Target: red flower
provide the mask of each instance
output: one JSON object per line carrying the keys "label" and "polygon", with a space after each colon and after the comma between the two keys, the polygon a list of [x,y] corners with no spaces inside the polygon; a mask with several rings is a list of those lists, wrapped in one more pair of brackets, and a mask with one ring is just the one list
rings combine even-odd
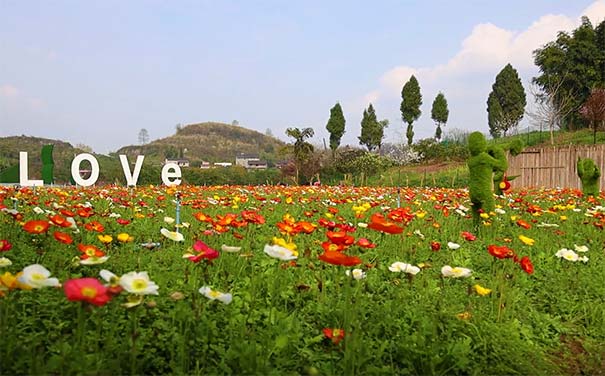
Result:
{"label": "red flower", "polygon": [[9,251],[12,247],[12,244],[7,240],[4,239],[0,240],[0,251],[3,252]]}
{"label": "red flower", "polygon": [[531,225],[525,221],[520,219],[516,221],[516,224],[521,227],[526,229],[530,229],[531,227]]}
{"label": "red flower", "polygon": [[23,225],[23,229],[27,232],[31,234],[39,234],[44,233],[48,230],[49,226],[50,226],[48,221],[40,220],[30,220]]}
{"label": "red flower", "polygon": [[329,241],[326,241],[321,243],[322,248],[327,252],[329,251],[340,252],[347,248],[347,247],[343,245],[335,244]]}
{"label": "red flower", "polygon": [[504,176],[502,181],[499,183],[499,187],[501,190],[501,191],[505,193],[511,189],[511,185],[506,176]]}
{"label": "red flower", "polygon": [[488,252],[493,256],[499,259],[512,258],[514,255],[514,251],[509,248],[505,246],[488,245]]}
{"label": "red flower", "polygon": [[353,244],[354,242],[354,237],[349,235],[348,236],[346,232],[339,232],[327,231],[326,235],[330,240],[334,244],[347,246]]}
{"label": "red flower", "polygon": [[441,248],[441,244],[439,242],[435,241],[431,241],[430,246],[431,244],[431,250],[435,252],[438,252]]}
{"label": "red flower", "polygon": [[315,231],[316,227],[318,227],[314,224],[306,221],[300,221],[296,223],[296,227],[298,231],[306,234],[310,234]]}
{"label": "red flower", "polygon": [[320,255],[319,254],[319,259],[323,261],[333,265],[352,266],[358,265],[362,263],[362,260],[358,257],[345,255],[344,253],[335,251],[327,251]]}
{"label": "red flower", "polygon": [[332,341],[332,343],[337,345],[345,336],[345,332],[343,329],[333,328],[325,328],[324,327],[323,332],[326,337]]}
{"label": "red flower", "polygon": [[101,257],[105,256],[105,253],[93,245],[90,245],[78,244],[78,249],[83,253],[81,256],[82,259],[87,259],[90,257]]}
{"label": "red flower", "polygon": [[393,222],[387,221],[381,213],[376,213],[371,216],[371,222],[368,226],[368,228],[372,229],[386,233],[393,234],[400,234],[403,232],[403,228],[398,226]]}
{"label": "red flower", "polygon": [[246,211],[242,211],[241,214],[242,218],[247,221],[251,223],[260,224],[264,224],[265,222],[265,218],[260,214],[254,211],[250,210]]}
{"label": "red flower", "polygon": [[476,236],[468,232],[465,231],[461,233],[461,234],[464,239],[468,241],[472,241],[476,240]]}
{"label": "red flower", "polygon": [[66,296],[69,301],[85,301],[100,307],[104,305],[112,298],[108,293],[108,289],[100,283],[97,279],[91,278],[81,278],[77,279],[73,279],[69,280],[64,283],[64,291]]}
{"label": "red flower", "polygon": [[190,256],[188,259],[193,262],[196,263],[204,259],[212,260],[219,257],[219,252],[213,249],[206,244],[200,240],[198,240],[194,243],[193,248],[198,254],[194,256]]}
{"label": "red flower", "polygon": [[66,244],[72,244],[73,242],[73,240],[70,235],[62,232],[56,231],[53,233],[55,239],[60,242]]}
{"label": "red flower", "polygon": [[54,224],[61,227],[70,227],[71,225],[71,223],[64,217],[58,214],[56,214],[54,215],[49,217],[50,221]]}
{"label": "red flower", "polygon": [[361,247],[366,248],[374,248],[377,246],[369,240],[365,238],[359,238],[356,244]]}
{"label": "red flower", "polygon": [[398,222],[406,224],[410,222],[414,217],[414,215],[409,208],[406,208],[402,207],[400,208],[394,209],[390,211],[387,215],[388,218],[396,222]]}
{"label": "red flower", "polygon": [[96,221],[92,221],[84,225],[85,229],[89,231],[95,231],[101,233],[103,233],[105,229],[104,228],[104,227],[100,222]]}
{"label": "red flower", "polygon": [[524,271],[528,274],[532,274],[534,272],[534,268],[532,263],[528,256],[523,256],[525,257],[522,257],[519,263],[519,264]]}
{"label": "red flower", "polygon": [[119,224],[124,226],[130,224],[130,220],[122,219],[123,218],[118,218],[117,217],[116,222]]}

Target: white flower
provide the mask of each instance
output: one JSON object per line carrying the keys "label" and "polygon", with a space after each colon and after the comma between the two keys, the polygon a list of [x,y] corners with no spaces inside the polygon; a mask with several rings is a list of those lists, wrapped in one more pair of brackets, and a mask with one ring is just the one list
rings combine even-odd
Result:
{"label": "white flower", "polygon": [[184,241],[184,237],[183,234],[175,231],[170,231],[164,228],[163,227],[160,231],[160,232],[163,236],[171,240],[178,242]]}
{"label": "white flower", "polygon": [[200,293],[206,297],[211,300],[218,300],[225,304],[227,304],[231,303],[232,299],[232,294],[228,293],[222,293],[218,291],[214,290],[213,290],[208,286],[204,286],[199,289]]}
{"label": "white flower", "polygon": [[83,265],[95,265],[105,263],[109,258],[109,256],[107,256],[97,257],[93,256],[86,259],[84,259],[80,260],[80,264]]}
{"label": "white flower", "polygon": [[171,217],[165,216],[163,220],[165,223],[169,224],[173,224],[175,221],[175,219]]}
{"label": "white flower", "polygon": [[134,272],[134,271],[123,275],[119,281],[120,286],[125,290],[130,293],[141,295],[145,295],[149,294],[158,295],[159,286],[149,279],[147,272]]}
{"label": "white flower", "polygon": [[542,222],[538,224],[537,223],[536,227],[543,227],[547,228],[554,227],[559,227],[559,225],[557,224],[553,224]]}
{"label": "white flower", "polygon": [[12,261],[9,259],[5,257],[0,257],[0,267],[4,267],[12,265]]}
{"label": "white flower", "polygon": [[228,246],[224,244],[221,246],[221,250],[225,252],[233,253],[238,252],[241,250],[241,247],[233,246]]}
{"label": "white flower", "polygon": [[356,225],[359,227],[363,228],[367,228],[368,226],[368,224],[363,222],[360,222]]}
{"label": "white flower", "polygon": [[43,214],[44,212],[44,210],[36,206],[36,207],[33,208],[34,213],[37,214]]}
{"label": "white flower", "polygon": [[455,250],[460,248],[460,244],[459,244],[452,242],[448,242],[447,245],[449,249]]}
{"label": "white flower", "polygon": [[470,276],[472,272],[472,270],[465,268],[460,267],[456,267],[452,268],[451,266],[447,265],[443,267],[442,266],[441,272],[444,277],[461,278]]}
{"label": "white flower", "polygon": [[559,258],[563,258],[569,261],[576,262],[579,258],[578,254],[571,250],[570,249],[562,248],[554,255]]}
{"label": "white flower", "polygon": [[581,256],[583,257],[579,257],[578,260],[579,261],[586,263],[589,260],[587,256]]}
{"label": "white flower", "polygon": [[498,214],[506,214],[506,211],[500,208],[496,208],[494,211]]}
{"label": "white flower", "polygon": [[351,276],[356,280],[360,280],[366,278],[366,273],[361,269],[353,269],[352,271],[348,270],[344,271],[347,276]]}
{"label": "white flower", "polygon": [[273,258],[277,258],[284,261],[290,260],[297,259],[297,256],[290,250],[284,247],[277,245],[265,245],[264,250],[265,253]]}
{"label": "white flower", "polygon": [[420,273],[420,268],[416,266],[409,264],[401,262],[395,262],[389,266],[389,270],[393,272],[402,272],[407,273],[412,275],[416,275],[419,271]]}
{"label": "white flower", "polygon": [[121,214],[112,212],[112,213],[109,214],[109,218],[120,218],[121,216]]}
{"label": "white flower", "polygon": [[102,279],[109,283],[111,285],[118,285],[119,283],[120,278],[118,276],[111,272],[105,269],[104,269],[99,272],[99,274]]}
{"label": "white flower", "polygon": [[586,245],[583,245],[579,246],[574,244],[574,248],[576,252],[588,252],[589,249],[588,248]]}
{"label": "white flower", "polygon": [[466,216],[466,212],[463,211],[459,209],[456,209],[455,212],[456,213],[461,216]]}
{"label": "white flower", "polygon": [[57,278],[49,278],[51,273],[44,267],[38,264],[34,264],[28,266],[23,269],[23,273],[18,279],[19,282],[23,284],[33,288],[52,287],[57,287],[61,286]]}
{"label": "white flower", "polygon": [[425,239],[425,237],[420,230],[416,229],[418,230],[416,230],[412,233],[415,233],[413,234],[418,236],[422,239]]}

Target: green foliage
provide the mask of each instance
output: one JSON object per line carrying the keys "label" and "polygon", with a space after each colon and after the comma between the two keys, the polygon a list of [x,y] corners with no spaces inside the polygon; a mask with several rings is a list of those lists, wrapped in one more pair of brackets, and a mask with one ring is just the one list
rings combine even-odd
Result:
{"label": "green foliage", "polygon": [[412,123],[420,117],[421,113],[420,107],[422,104],[422,98],[418,81],[413,74],[408,81],[404,85],[402,89],[402,101],[400,107],[403,121],[409,124],[406,132],[406,136],[408,141],[408,145],[412,144],[414,135]]}
{"label": "green foliage", "polygon": [[333,152],[334,153],[339,146],[341,141],[341,139],[345,132],[345,123],[346,123],[341,106],[338,102],[330,111],[330,117],[328,122],[326,128],[330,134],[330,147]]}
{"label": "green foliage", "polygon": [[598,197],[600,189],[599,179],[601,175],[599,169],[593,160],[589,158],[579,158],[577,164],[577,173],[581,181],[582,189],[584,195]]}
{"label": "green foliage", "polygon": [[421,155],[421,161],[425,162],[434,161],[458,161],[465,160],[468,156],[468,149],[465,144],[460,143],[442,142],[440,143],[431,138],[423,139],[412,146],[415,151]]}
{"label": "green foliage", "polygon": [[490,145],[487,149],[487,153],[492,157],[499,162],[498,164],[493,166],[493,187],[495,195],[501,195],[504,193],[500,187],[500,183],[503,181],[506,174],[506,170],[508,169],[508,163],[505,151],[501,148],[495,145]]}
{"label": "green foliage", "polygon": [[447,122],[449,115],[449,111],[447,101],[443,93],[440,92],[435,98],[432,105],[431,116],[432,120],[436,123],[437,126],[436,131],[435,138],[438,142],[441,138],[442,134],[442,128]]}
{"label": "green foliage", "polygon": [[367,109],[364,111],[361,123],[361,135],[358,137],[360,145],[363,145],[367,147],[368,151],[372,151],[381,147],[384,136],[384,130],[388,125],[388,121],[384,120],[378,122],[373,105],[370,103]]}
{"label": "green foliage", "polygon": [[501,160],[495,158],[488,153],[487,143],[482,133],[478,132],[473,132],[469,137],[468,144],[470,156],[467,162],[469,170],[469,195],[472,206],[473,215],[476,222],[481,220],[480,213],[488,213],[494,210],[494,199],[492,189],[493,170],[505,171],[506,167]]}
{"label": "green foliage", "polygon": [[313,145],[306,141],[309,138],[313,137],[315,131],[311,128],[305,128],[301,129],[297,128],[288,128],[286,131],[286,135],[290,137],[294,138],[294,143],[292,147],[292,151],[294,158],[296,162],[296,179],[300,184],[300,176],[299,172],[303,167],[309,160],[313,153],[314,149]]}
{"label": "green foliage", "polygon": [[526,97],[524,89],[517,71],[513,68],[511,64],[507,64],[498,74],[493,85],[487,101],[488,122],[490,130],[490,134],[495,138],[505,134],[510,130],[515,128],[523,117],[526,104]]}
{"label": "green foliage", "polygon": [[[544,90],[548,92],[552,85],[560,85],[560,89],[556,91],[555,104],[560,105],[564,103],[571,109],[578,109],[588,98],[593,87],[605,87],[605,21],[602,21],[595,30],[587,17],[582,17],[582,24],[571,33],[565,32],[559,32],[556,39],[548,43],[543,47],[534,51],[534,61],[540,70],[540,75],[532,80]],[[570,130],[588,127],[588,122],[582,119],[578,112],[574,111],[563,111],[566,115],[562,123],[563,129]]]}

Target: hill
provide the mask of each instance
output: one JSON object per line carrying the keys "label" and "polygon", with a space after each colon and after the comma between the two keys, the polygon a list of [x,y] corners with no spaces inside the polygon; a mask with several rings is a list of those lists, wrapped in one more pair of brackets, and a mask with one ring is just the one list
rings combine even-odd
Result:
{"label": "hill", "polygon": [[156,161],[162,161],[166,158],[182,158],[189,159],[194,166],[202,161],[218,162],[222,161],[233,162],[236,154],[241,153],[257,154],[262,159],[267,160],[270,164],[275,162],[278,158],[278,152],[285,144],[276,138],[265,135],[256,131],[237,126],[222,123],[210,122],[191,124],[177,130],[177,134],[142,145],[133,145],[123,147],[116,152],[120,154],[125,154],[133,157],[139,154]]}

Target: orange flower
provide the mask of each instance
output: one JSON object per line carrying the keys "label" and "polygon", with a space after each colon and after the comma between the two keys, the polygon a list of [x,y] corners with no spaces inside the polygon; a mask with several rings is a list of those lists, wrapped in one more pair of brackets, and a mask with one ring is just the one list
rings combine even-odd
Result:
{"label": "orange flower", "polygon": [[71,223],[64,217],[58,214],[56,214],[54,215],[49,217],[50,221],[54,224],[61,227],[70,227],[71,225]]}
{"label": "orange flower", "polygon": [[521,227],[525,229],[530,229],[531,227],[531,225],[527,222],[523,220],[520,219],[516,221],[516,224]]}
{"label": "orange flower", "polygon": [[386,220],[383,215],[379,213],[376,213],[371,216],[371,223],[367,226],[369,228],[386,233],[393,234],[399,234],[403,232],[403,228],[398,226],[394,223]]}
{"label": "orange flower", "polygon": [[39,234],[44,233],[48,230],[49,226],[50,226],[48,221],[40,220],[30,220],[23,225],[23,229],[27,232],[31,234]]}
{"label": "orange flower", "polygon": [[243,219],[247,221],[248,222],[258,224],[264,224],[265,222],[265,218],[257,212],[250,210],[247,211],[242,211],[241,215]]}
{"label": "orange flower", "polygon": [[319,259],[323,261],[333,265],[352,266],[358,265],[362,263],[362,260],[358,257],[345,255],[344,253],[335,251],[327,251],[320,255],[319,254]]}
{"label": "orange flower", "polygon": [[311,223],[306,221],[300,221],[296,223],[296,228],[298,232],[302,232],[306,234],[311,234],[316,229],[317,225]]}
{"label": "orange flower", "polygon": [[56,231],[55,231],[53,235],[56,240],[64,244],[72,244],[73,242],[73,240],[70,235],[62,232]]}
{"label": "orange flower", "polygon": [[84,225],[85,229],[89,231],[95,231],[101,233],[105,231],[104,227],[100,222],[96,221],[92,221]]}
{"label": "orange flower", "polygon": [[354,243],[354,237],[349,235],[348,236],[346,232],[339,232],[327,231],[326,235],[330,240],[332,243],[346,246],[350,245]]}
{"label": "orange flower", "polygon": [[83,253],[81,256],[82,259],[86,259],[90,257],[101,257],[105,256],[105,253],[93,245],[90,245],[78,244],[78,249]]}
{"label": "orange flower", "polygon": [[500,259],[510,258],[514,257],[514,251],[509,248],[505,246],[488,245],[488,252],[493,256]]}
{"label": "orange flower", "polygon": [[331,340],[333,344],[337,345],[345,336],[345,332],[343,329],[333,328],[324,328],[323,331],[324,335]]}
{"label": "orange flower", "polygon": [[329,252],[327,251],[339,252],[343,251],[346,247],[343,245],[334,244],[334,243],[327,241],[321,243],[321,245],[324,250],[324,251]]}
{"label": "orange flower", "polygon": [[200,222],[205,222],[212,223],[213,221],[212,217],[209,216],[201,212],[197,212],[192,215]]}

